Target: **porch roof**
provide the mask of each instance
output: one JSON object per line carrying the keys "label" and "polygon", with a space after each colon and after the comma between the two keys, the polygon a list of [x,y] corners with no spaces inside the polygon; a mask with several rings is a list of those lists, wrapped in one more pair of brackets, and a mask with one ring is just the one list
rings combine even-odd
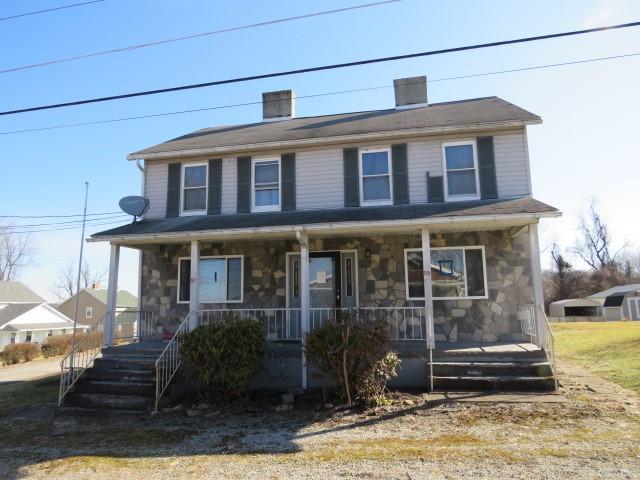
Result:
{"label": "porch roof", "polygon": [[191,216],[155,219],[148,219],[96,233],[91,236],[91,241],[117,241],[158,239],[198,234],[218,236],[230,232],[237,234],[294,231],[298,229],[320,230],[325,226],[327,230],[354,228],[396,227],[411,224],[442,224],[468,222],[490,222],[494,225],[498,219],[507,222],[520,221],[511,225],[536,222],[538,218],[560,216],[560,211],[531,197],[515,199],[503,199],[425,204],[416,204],[345,208],[304,211],[271,212],[235,214]]}

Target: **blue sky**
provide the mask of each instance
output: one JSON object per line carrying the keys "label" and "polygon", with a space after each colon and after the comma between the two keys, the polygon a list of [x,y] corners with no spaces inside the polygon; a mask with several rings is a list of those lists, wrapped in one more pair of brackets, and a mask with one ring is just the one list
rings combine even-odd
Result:
{"label": "blue sky", "polygon": [[[640,2],[616,0],[570,1],[447,1],[405,0],[384,6],[229,33],[134,51],[0,75],[1,110],[311,66],[640,20]],[[587,208],[590,199],[596,195],[618,245],[626,241],[640,247],[640,226],[632,213],[640,185],[640,163],[635,143],[638,130],[640,57],[627,59],[429,84],[429,102],[497,95],[542,116],[545,124],[529,128],[529,142],[535,197],[562,209],[565,217],[542,224],[542,248],[557,238],[566,247],[574,242],[578,215]],[[261,106],[253,106],[69,129],[0,136],[3,187],[0,191],[0,215],[58,215],[82,212],[83,181],[90,181],[89,211],[116,212],[118,198],[140,192],[140,177],[134,163],[126,161],[125,154],[205,126],[253,122],[261,119]],[[257,101],[263,91],[292,88],[300,95],[391,84],[394,78],[426,74],[430,79],[640,51],[640,28],[540,42],[237,84],[0,118],[0,132],[53,125]],[[355,1],[212,2],[208,1],[109,0],[91,5],[0,22],[0,69],[160,39],[364,3]],[[50,289],[59,268],[77,259],[80,230],[32,234],[37,254],[20,278],[42,295],[54,299]],[[298,116],[393,107],[393,93],[390,89],[298,100]],[[4,0],[0,6],[0,17],[72,3],[61,0]],[[136,291],[137,255],[127,251],[121,259],[120,286]],[[100,270],[108,265],[108,245],[88,244],[87,261]],[[89,234],[106,227],[92,227]]]}

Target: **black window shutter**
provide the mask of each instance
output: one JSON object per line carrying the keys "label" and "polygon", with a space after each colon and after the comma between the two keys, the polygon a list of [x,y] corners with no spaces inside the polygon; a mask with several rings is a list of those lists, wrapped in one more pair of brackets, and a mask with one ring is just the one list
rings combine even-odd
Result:
{"label": "black window shutter", "polygon": [[393,178],[393,204],[409,204],[408,179],[407,144],[397,144],[391,146]]}
{"label": "black window shutter", "polygon": [[222,159],[210,159],[208,168],[209,172],[208,193],[208,203],[207,214],[212,215],[221,214],[222,184]]}
{"label": "black window shutter", "polygon": [[431,203],[444,202],[443,176],[430,176],[429,172],[426,173],[427,181],[427,192],[428,202]]}
{"label": "black window shutter", "polygon": [[359,169],[358,148],[346,148],[343,150],[344,170],[344,195],[345,207],[355,207],[359,206],[359,201],[360,197],[359,190]]}
{"label": "black window shutter", "polygon": [[251,210],[251,157],[237,157],[237,213],[249,213]]}
{"label": "black window shutter", "polygon": [[493,136],[477,137],[478,159],[479,169],[480,191],[482,199],[494,199],[498,198],[495,164]]}
{"label": "black window shutter", "polygon": [[281,155],[281,173],[282,187],[281,185],[282,198],[281,209],[284,211],[296,209],[296,197],[295,166],[295,153],[287,153]]}
{"label": "black window shutter", "polygon": [[166,212],[166,217],[175,217],[179,216],[180,202],[181,178],[181,163],[170,163],[168,166],[167,199]]}

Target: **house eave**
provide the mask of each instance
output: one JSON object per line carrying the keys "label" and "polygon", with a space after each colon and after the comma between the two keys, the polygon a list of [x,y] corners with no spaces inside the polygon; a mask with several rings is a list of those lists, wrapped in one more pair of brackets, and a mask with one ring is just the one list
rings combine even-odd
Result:
{"label": "house eave", "polygon": [[236,239],[241,237],[262,238],[272,238],[295,237],[297,232],[305,231],[309,234],[318,236],[355,234],[368,235],[391,233],[399,230],[412,231],[428,226],[433,233],[460,230],[497,230],[510,227],[538,223],[540,219],[561,217],[561,212],[553,211],[540,213],[454,216],[444,217],[429,217],[410,219],[375,221],[351,221],[347,222],[307,224],[249,228],[206,230],[160,233],[130,234],[93,237],[88,238],[87,242],[106,242],[125,245],[137,245],[164,242],[169,243],[180,243],[195,240],[209,240]]}
{"label": "house eave", "polygon": [[215,154],[245,153],[251,151],[281,149],[297,147],[330,145],[338,143],[359,142],[374,140],[381,140],[439,134],[471,132],[492,129],[516,128],[543,123],[541,119],[525,121],[511,121],[488,122],[449,126],[444,126],[410,129],[401,129],[389,131],[380,131],[358,134],[342,135],[318,138],[308,138],[304,139],[254,143],[250,144],[221,146],[192,149],[180,149],[149,153],[137,152],[132,153],[127,156],[127,160],[154,160],[179,157],[190,157]]}

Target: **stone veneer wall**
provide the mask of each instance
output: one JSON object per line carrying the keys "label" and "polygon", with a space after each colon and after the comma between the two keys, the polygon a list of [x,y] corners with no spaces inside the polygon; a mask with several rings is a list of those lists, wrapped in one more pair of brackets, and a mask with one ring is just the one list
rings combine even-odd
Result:
{"label": "stone veneer wall", "polygon": [[[528,236],[525,229],[514,238],[511,230],[488,232],[471,232],[431,235],[432,247],[449,246],[484,245],[487,263],[488,299],[476,300],[434,300],[434,317],[437,341],[519,341],[523,339],[517,316],[518,305],[533,302]],[[406,300],[404,261],[404,249],[420,247],[419,235],[387,235],[378,237],[354,238],[310,239],[310,250],[358,250],[358,285],[360,306],[421,306],[422,302]],[[295,240],[277,241],[243,241],[211,243],[203,242],[201,246],[201,256],[244,254],[244,302],[240,304],[205,305],[205,308],[286,307],[286,252],[299,252],[299,245]],[[177,304],[178,257],[189,257],[189,245],[161,245],[145,248],[143,252],[142,287],[142,307],[151,310],[168,326],[178,325],[188,312],[188,304]]]}

